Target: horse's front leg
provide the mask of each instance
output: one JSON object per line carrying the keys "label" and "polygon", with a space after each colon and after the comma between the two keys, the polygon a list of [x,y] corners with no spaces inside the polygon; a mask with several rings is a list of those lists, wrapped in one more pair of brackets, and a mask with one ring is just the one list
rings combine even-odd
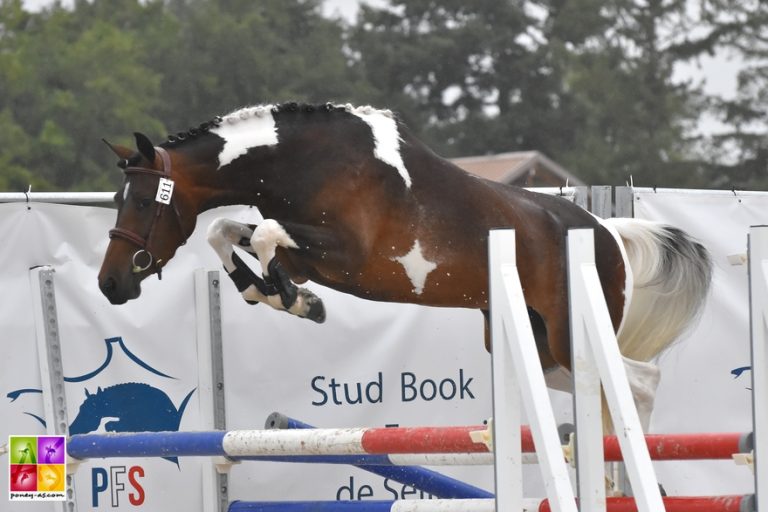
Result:
{"label": "horse's front leg", "polygon": [[253,234],[253,226],[223,218],[213,220],[207,231],[207,240],[219,257],[228,275],[247,303],[254,304],[261,302],[267,302],[267,296],[264,292],[266,287],[262,279],[256,275],[238,255],[234,250],[235,245],[250,251],[250,239]]}
{"label": "horse's front leg", "polygon": [[266,219],[255,228],[250,239],[250,246],[261,264],[263,278],[267,288],[266,294],[268,303],[277,309],[283,308],[292,313],[322,323],[325,319],[325,310],[321,299],[309,290],[305,288],[298,288],[291,280],[289,276],[276,257],[276,250],[278,246],[287,249],[298,249],[299,247],[281,224],[273,219]]}
{"label": "horse's front leg", "polygon": [[310,291],[304,288],[300,288],[296,291],[294,300],[286,307],[281,300],[273,300],[280,295],[273,285],[269,284],[263,279],[255,274],[250,268],[237,254],[234,250],[235,245],[257,257],[251,245],[251,240],[257,227],[227,219],[219,218],[210,225],[207,234],[208,241],[219,257],[227,273],[246,302],[253,304],[263,302],[279,309],[284,309],[297,316],[309,318],[317,322],[324,322],[325,316],[322,301]]}

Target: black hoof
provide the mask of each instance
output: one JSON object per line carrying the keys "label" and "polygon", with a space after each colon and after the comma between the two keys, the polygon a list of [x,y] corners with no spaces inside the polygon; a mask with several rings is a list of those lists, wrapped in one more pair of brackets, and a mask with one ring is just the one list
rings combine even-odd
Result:
{"label": "black hoof", "polygon": [[302,288],[297,292],[303,299],[303,301],[306,307],[306,313],[300,315],[301,317],[309,319],[317,323],[323,323],[326,319],[326,313],[323,301],[309,290]]}
{"label": "black hoof", "polygon": [[309,309],[306,318],[307,318],[317,323],[324,323],[326,319],[326,313],[323,302],[318,298],[309,304]]}

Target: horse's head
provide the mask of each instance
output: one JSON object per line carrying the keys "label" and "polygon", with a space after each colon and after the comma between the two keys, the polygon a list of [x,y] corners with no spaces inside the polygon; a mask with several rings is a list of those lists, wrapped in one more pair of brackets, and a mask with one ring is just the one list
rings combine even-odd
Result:
{"label": "horse's head", "polygon": [[85,388],[85,394],[86,398],[80,406],[78,414],[69,427],[70,434],[79,434],[95,431],[99,426],[103,417],[108,416],[105,410],[105,404],[102,396],[103,390],[99,387],[96,393],[91,393]]}
{"label": "horse's head", "polygon": [[190,200],[183,174],[179,172],[184,165],[164,148],[154,146],[146,136],[136,133],[137,151],[120,146],[107,144],[121,159],[117,166],[122,168],[125,176],[121,189],[116,193],[114,198],[118,208],[116,227],[109,232],[110,240],[98,278],[100,289],[112,304],[122,304],[141,295],[140,282],[156,272],[160,278],[162,268],[173,256],[177,248],[184,243],[195,227],[196,213]]}

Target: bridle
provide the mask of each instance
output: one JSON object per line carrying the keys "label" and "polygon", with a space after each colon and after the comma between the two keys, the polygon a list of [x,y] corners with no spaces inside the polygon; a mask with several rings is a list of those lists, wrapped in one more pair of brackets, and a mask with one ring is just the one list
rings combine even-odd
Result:
{"label": "bridle", "polygon": [[[163,261],[155,257],[150,250],[150,244],[156,225],[169,205],[174,214],[182,236],[182,246],[185,242],[189,235],[185,233],[177,205],[172,199],[173,187],[173,181],[171,177],[171,160],[166,150],[160,147],[155,147],[155,152],[160,155],[163,165],[162,169],[158,170],[144,167],[126,167],[123,172],[127,175],[138,174],[150,175],[158,178],[158,189],[155,199],[155,211],[147,236],[143,237],[129,230],[117,227],[109,231],[109,239],[120,238],[140,247],[132,256],[132,273],[137,274],[153,267],[159,279],[163,278],[161,274]],[[146,258],[146,264],[140,265],[141,258]]]}

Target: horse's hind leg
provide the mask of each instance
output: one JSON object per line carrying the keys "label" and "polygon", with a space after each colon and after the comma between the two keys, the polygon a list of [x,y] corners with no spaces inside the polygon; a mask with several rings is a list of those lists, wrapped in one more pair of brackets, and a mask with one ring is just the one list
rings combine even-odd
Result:
{"label": "horse's hind leg", "polygon": [[290,279],[289,275],[282,267],[275,255],[278,246],[288,249],[298,249],[298,246],[281,224],[272,219],[266,219],[255,228],[250,239],[250,245],[260,262],[264,281],[267,287],[267,303],[278,309],[284,309],[298,316],[305,317],[318,322],[323,322],[325,318],[325,311],[321,299],[305,288],[298,288]]}

